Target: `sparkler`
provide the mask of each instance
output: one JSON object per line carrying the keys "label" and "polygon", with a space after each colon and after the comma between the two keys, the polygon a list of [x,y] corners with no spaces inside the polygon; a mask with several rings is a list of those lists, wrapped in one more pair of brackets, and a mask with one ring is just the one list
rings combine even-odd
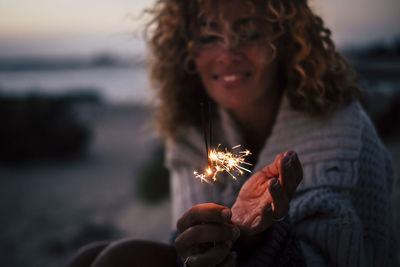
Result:
{"label": "sparkler", "polygon": [[241,145],[237,145],[232,147],[232,151],[228,151],[226,147],[225,150],[220,149],[220,145],[219,144],[215,150],[211,148],[212,127],[211,118],[211,105],[212,104],[208,103],[208,112],[206,113],[204,109],[204,103],[201,103],[201,109],[204,133],[204,138],[205,142],[208,165],[204,172],[202,173],[195,171],[194,172],[195,177],[199,179],[203,182],[209,183],[216,182],[218,173],[226,172],[235,180],[237,180],[236,175],[243,175],[245,171],[251,173],[251,171],[242,165],[253,165],[245,161],[245,157],[249,156],[251,153],[249,150],[235,151],[241,147]]}
{"label": "sparkler", "polygon": [[209,183],[216,182],[218,174],[225,171],[233,178],[231,179],[237,180],[236,175],[243,175],[245,171],[251,173],[250,170],[241,165],[249,165],[249,166],[253,165],[245,161],[245,157],[251,154],[250,150],[245,150],[236,152],[234,151],[242,146],[240,145],[233,147],[231,152],[225,148],[225,151],[219,149],[220,145],[215,149],[211,149],[208,156],[209,165],[203,173],[194,172],[195,177],[199,179],[203,182]]}

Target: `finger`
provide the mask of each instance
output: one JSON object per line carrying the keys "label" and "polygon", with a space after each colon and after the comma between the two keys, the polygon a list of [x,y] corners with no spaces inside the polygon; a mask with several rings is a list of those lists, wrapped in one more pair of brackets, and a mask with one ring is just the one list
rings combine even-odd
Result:
{"label": "finger", "polygon": [[181,233],[191,226],[203,223],[225,223],[230,221],[231,217],[231,212],[227,207],[219,205],[212,203],[204,203],[206,204],[201,204],[194,206],[184,213],[184,215],[179,219],[177,223],[177,227],[178,233]]}
{"label": "finger", "polygon": [[287,151],[286,154],[287,159],[285,160],[287,161],[286,165],[286,169],[290,169],[293,173],[293,175],[295,175],[296,186],[301,182],[303,175],[302,166],[298,156],[296,152],[292,151]]}
{"label": "finger", "polygon": [[279,219],[287,215],[287,214],[289,210],[289,199],[287,194],[283,189],[278,179],[272,179],[270,183],[269,190],[270,193],[272,198],[272,210],[274,219]]}
{"label": "finger", "polygon": [[261,213],[261,215],[255,218],[252,223],[250,233],[257,233],[261,232],[265,230],[272,224],[274,217],[272,209],[272,206],[269,202],[264,208]]}
{"label": "finger", "polygon": [[294,172],[296,175],[296,188],[299,185],[303,178],[303,172],[302,165],[299,158],[297,153],[294,153],[294,157],[292,161],[293,162]]}
{"label": "finger", "polygon": [[235,252],[231,252],[225,259],[223,262],[218,265],[218,267],[235,267],[236,265],[237,253]]}
{"label": "finger", "polygon": [[283,156],[283,154],[278,154],[275,159],[274,162],[265,167],[261,170],[262,174],[267,178],[273,178],[271,177],[279,176],[280,170],[280,163]]}
{"label": "finger", "polygon": [[280,181],[283,188],[288,194],[290,200],[296,191],[297,187],[301,181],[303,174],[301,164],[296,153],[293,151],[287,151],[281,159],[280,170],[281,175],[280,176]]}
{"label": "finger", "polygon": [[207,252],[190,256],[189,257],[187,261],[187,265],[191,267],[198,267],[211,266],[209,267],[217,266],[229,255],[231,248],[231,247],[225,244],[221,244],[217,246],[208,250]]}
{"label": "finger", "polygon": [[189,228],[185,231],[179,235],[175,241],[175,246],[178,251],[186,251],[191,249],[191,248],[203,243],[222,242],[230,242],[230,244],[237,240],[240,234],[240,229],[236,226],[220,224],[199,224],[201,225],[196,225]]}

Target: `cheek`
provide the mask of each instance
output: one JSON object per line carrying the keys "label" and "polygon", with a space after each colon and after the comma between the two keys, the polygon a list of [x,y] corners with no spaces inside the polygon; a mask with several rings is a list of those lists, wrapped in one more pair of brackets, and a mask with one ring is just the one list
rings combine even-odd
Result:
{"label": "cheek", "polygon": [[194,58],[194,62],[196,67],[196,69],[200,75],[201,76],[205,75],[207,72],[207,70],[209,70],[212,63],[213,57],[211,54],[212,53],[197,53]]}
{"label": "cheek", "polygon": [[209,55],[212,53],[198,53],[194,59],[195,67],[196,65],[196,70],[203,84],[205,90],[210,97],[214,100],[218,102],[219,97],[220,98],[221,97],[217,94],[222,92],[218,92],[213,84],[211,79],[212,73],[213,65],[215,61],[215,55],[213,56]]}
{"label": "cheek", "polygon": [[249,49],[249,50],[245,52],[246,58],[250,59],[249,60],[254,66],[258,71],[262,71],[266,69],[269,69],[272,64],[274,60],[274,53],[272,49],[268,47],[254,47],[253,49]]}
{"label": "cheek", "polygon": [[254,82],[261,87],[266,87],[275,74],[275,63],[274,54],[273,50],[269,48],[264,47],[262,48],[257,48],[247,51],[246,56],[252,64],[255,71]]}

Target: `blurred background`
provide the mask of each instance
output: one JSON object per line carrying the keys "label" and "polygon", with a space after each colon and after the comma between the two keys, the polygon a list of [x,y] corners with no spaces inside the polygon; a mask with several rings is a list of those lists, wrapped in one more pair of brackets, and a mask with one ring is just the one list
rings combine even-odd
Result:
{"label": "blurred background", "polygon": [[[62,266],[79,247],[91,241],[131,237],[168,242],[171,226],[169,209],[168,174],[163,166],[163,151],[159,141],[152,134],[150,115],[145,106],[151,95],[145,67],[146,51],[141,35],[145,19],[139,15],[155,1],[145,0],[83,0],[79,1],[59,0],[0,0],[0,245],[0,261],[3,266]],[[346,55],[357,72],[359,81],[365,91],[363,103],[393,157],[398,174],[400,164],[400,31],[399,0],[362,0],[344,1],[312,0],[311,5],[321,15],[332,32],[338,48]],[[394,211],[400,202],[398,175],[393,196]],[[397,232],[400,227],[397,213],[395,212]]]}

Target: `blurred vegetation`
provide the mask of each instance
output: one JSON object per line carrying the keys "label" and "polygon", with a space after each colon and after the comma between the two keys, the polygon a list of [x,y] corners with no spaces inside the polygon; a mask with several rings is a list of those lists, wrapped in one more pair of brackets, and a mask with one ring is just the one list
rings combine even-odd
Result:
{"label": "blurred vegetation", "polygon": [[70,94],[60,95],[55,95],[33,94],[21,96],[17,95],[8,95],[0,94],[0,161],[12,163],[17,163],[30,161],[47,158],[69,158],[78,156],[84,151],[88,144],[91,136],[90,129],[80,121],[74,111],[73,106],[78,103],[87,102],[98,102],[99,98],[94,93],[88,92],[75,92]]}
{"label": "blurred vegetation", "polygon": [[359,85],[361,86],[364,92],[361,102],[374,123],[380,136],[385,140],[400,136],[400,40],[400,35],[394,38],[389,43],[382,40],[366,44],[361,47],[354,47],[344,51],[350,62],[356,71]]}
{"label": "blurred vegetation", "polygon": [[398,90],[392,94],[389,95],[381,92],[365,92],[361,101],[363,106],[373,122],[381,138],[386,139],[395,138],[400,136],[400,87]]}
{"label": "blurred vegetation", "polygon": [[361,57],[365,59],[377,59],[394,60],[398,60],[400,57],[400,35],[395,37],[390,41],[378,40],[371,42],[365,43],[364,45],[345,48],[343,52],[347,56],[351,57],[355,56],[357,57]]}
{"label": "blurred vegetation", "polygon": [[138,175],[135,186],[135,192],[139,200],[145,203],[154,205],[158,204],[165,199],[169,197],[169,173],[167,169],[164,164],[164,149],[159,145],[153,152],[150,157],[143,165],[139,170]]}
{"label": "blurred vegetation", "polygon": [[364,48],[359,49],[358,54],[360,56],[366,57],[370,59],[377,58],[382,58],[394,60],[398,60],[400,56],[400,37],[396,37],[392,42],[388,43],[383,42],[381,41],[377,41],[370,44]]}

